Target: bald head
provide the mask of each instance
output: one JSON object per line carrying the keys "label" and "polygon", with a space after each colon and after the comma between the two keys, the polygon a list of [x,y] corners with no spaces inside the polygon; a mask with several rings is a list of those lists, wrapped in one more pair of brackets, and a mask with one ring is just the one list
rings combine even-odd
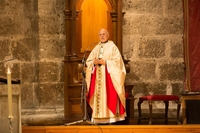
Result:
{"label": "bald head", "polygon": [[109,36],[109,32],[105,29],[101,29],[99,32],[99,37],[101,42],[103,43],[108,41]]}

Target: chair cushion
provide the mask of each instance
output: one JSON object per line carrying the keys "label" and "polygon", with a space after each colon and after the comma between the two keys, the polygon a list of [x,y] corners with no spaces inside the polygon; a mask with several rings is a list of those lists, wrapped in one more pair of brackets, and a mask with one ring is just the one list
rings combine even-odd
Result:
{"label": "chair cushion", "polygon": [[142,101],[147,100],[153,100],[159,101],[163,101],[167,100],[165,101],[175,100],[179,100],[179,97],[174,95],[146,95],[148,96],[143,96],[138,99],[140,100],[144,100]]}

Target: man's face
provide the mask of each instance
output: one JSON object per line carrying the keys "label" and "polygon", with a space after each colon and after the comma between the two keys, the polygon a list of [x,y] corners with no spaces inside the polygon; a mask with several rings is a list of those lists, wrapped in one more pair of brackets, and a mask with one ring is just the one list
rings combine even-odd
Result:
{"label": "man's face", "polygon": [[108,32],[105,30],[101,30],[99,33],[99,37],[101,42],[106,42],[108,40],[109,36]]}

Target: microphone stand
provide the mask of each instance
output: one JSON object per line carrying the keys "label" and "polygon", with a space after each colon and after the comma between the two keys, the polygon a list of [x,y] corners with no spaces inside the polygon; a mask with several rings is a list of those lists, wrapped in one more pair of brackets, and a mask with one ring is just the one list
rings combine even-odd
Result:
{"label": "microphone stand", "polygon": [[82,107],[82,100],[84,100],[84,116],[82,120],[74,121],[76,122],[67,123],[65,124],[66,126],[71,125],[83,123],[84,124],[89,124],[94,125],[94,123],[89,120],[87,120],[87,105],[86,96],[87,86],[85,78],[86,78],[86,74],[84,70],[86,63],[85,59],[86,53],[88,49],[89,48],[95,44],[98,42],[96,42],[94,43],[88,47],[84,53],[84,55],[82,61],[83,65],[82,74],[83,78],[82,81],[82,85],[81,100],[81,109]]}

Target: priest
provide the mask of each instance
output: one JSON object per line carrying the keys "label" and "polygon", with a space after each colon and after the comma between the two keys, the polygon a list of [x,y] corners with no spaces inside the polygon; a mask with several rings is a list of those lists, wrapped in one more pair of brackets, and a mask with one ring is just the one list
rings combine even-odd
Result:
{"label": "priest", "polygon": [[97,124],[104,123],[108,123],[107,124],[116,122],[124,120],[126,116],[126,104],[124,85],[125,80],[126,72],[123,60],[119,50],[113,41],[108,40],[109,36],[109,32],[105,29],[101,29],[99,32],[99,36],[100,42],[94,48],[89,55],[86,61],[87,68],[86,71],[87,94],[87,101],[90,106],[91,106],[92,110],[92,116],[91,121]]}

